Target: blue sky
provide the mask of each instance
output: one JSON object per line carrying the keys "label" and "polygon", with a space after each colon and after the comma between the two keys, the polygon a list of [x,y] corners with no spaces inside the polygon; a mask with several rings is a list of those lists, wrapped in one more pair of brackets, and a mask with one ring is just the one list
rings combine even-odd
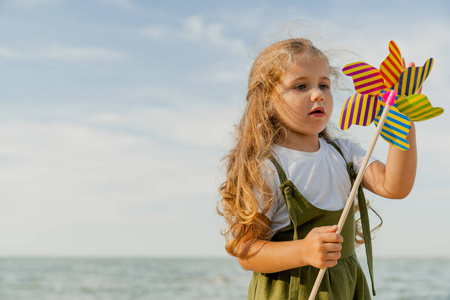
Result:
{"label": "blue sky", "polygon": [[[449,3],[443,0],[427,3],[408,1],[379,1],[368,4],[357,1],[285,1],[281,4],[267,1],[159,1],[105,0],[78,1],[62,0],[18,0],[0,2],[0,197],[0,255],[133,255],[206,256],[225,255],[223,237],[218,233],[223,222],[214,211],[224,170],[219,161],[232,145],[233,126],[238,122],[244,106],[248,71],[257,53],[273,42],[292,36],[303,36],[311,39],[324,50],[333,53],[332,64],[338,67],[360,59],[377,67],[387,54],[388,41],[395,40],[407,60],[422,64],[431,56],[435,59],[433,70],[423,89],[434,105],[448,110],[446,87],[449,80]],[[440,118],[417,124],[419,165],[415,189],[404,201],[390,201],[371,195],[372,204],[385,220],[374,242],[375,256],[448,256],[449,226],[450,161],[447,151],[450,145],[449,126],[445,112]],[[358,128],[354,126],[346,134],[367,147],[375,127]],[[333,120],[336,124],[343,100],[354,92],[335,90],[335,108]],[[384,162],[387,152],[386,142],[379,140],[374,155]],[[345,78],[345,86],[352,87],[351,82]]]}

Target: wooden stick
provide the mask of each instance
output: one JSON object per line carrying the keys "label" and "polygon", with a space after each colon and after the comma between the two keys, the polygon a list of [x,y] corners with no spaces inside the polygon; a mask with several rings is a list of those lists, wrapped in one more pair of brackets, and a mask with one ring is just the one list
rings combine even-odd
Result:
{"label": "wooden stick", "polygon": [[[396,93],[395,91],[391,91],[389,95],[382,115],[376,128],[376,131],[373,137],[370,145],[361,165],[360,170],[356,178],[347,201],[339,221],[338,226],[336,233],[340,234],[341,232],[349,212],[351,208],[354,203],[354,199],[359,186],[361,182],[366,168],[373,151],[378,138],[380,134],[391,106],[394,102]],[[319,269],[320,270],[308,300],[314,300],[316,296],[326,270],[326,268]]]}

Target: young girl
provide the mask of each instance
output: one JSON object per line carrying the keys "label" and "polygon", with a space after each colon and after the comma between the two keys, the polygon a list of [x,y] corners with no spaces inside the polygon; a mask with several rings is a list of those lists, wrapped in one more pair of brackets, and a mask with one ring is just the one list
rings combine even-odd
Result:
{"label": "young girl", "polygon": [[[226,249],[231,255],[236,256],[244,269],[254,271],[247,299],[307,299],[312,289],[319,268],[328,267],[318,293],[318,299],[370,299],[370,292],[365,278],[355,254],[355,232],[354,209],[350,213],[340,235],[336,233],[338,221],[351,189],[352,180],[359,169],[366,151],[348,140],[330,140],[326,128],[333,109],[333,99],[330,89],[332,73],[327,57],[308,40],[299,38],[285,40],[272,45],[260,53],[253,64],[249,78],[246,109],[237,130],[237,143],[227,157],[227,168],[226,181],[220,186],[221,200],[218,206],[219,213],[226,218],[227,228],[223,233],[227,239]],[[411,190],[415,179],[416,162],[415,130],[413,124],[407,138],[411,147],[406,152],[390,146],[386,165],[372,158],[362,181],[363,187],[383,197],[397,199],[406,197]]]}

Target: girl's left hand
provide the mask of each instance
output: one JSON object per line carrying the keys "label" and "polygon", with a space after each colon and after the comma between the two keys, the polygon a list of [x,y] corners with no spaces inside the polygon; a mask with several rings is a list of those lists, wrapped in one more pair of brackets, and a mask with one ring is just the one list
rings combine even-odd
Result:
{"label": "girl's left hand", "polygon": [[[416,94],[421,94],[422,92],[422,87],[424,86],[420,86],[420,87],[416,92]],[[403,68],[404,69],[406,69],[406,65],[404,57],[402,58]],[[415,65],[415,63],[414,62],[410,62],[408,66],[409,67],[414,67]]]}

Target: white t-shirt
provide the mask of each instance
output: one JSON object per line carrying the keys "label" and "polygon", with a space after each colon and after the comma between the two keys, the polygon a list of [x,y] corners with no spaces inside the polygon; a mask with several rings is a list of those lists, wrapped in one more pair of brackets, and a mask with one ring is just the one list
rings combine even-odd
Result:
{"label": "white t-shirt", "polygon": [[[313,205],[318,208],[326,210],[335,211],[342,209],[344,207],[351,189],[351,185],[347,169],[346,162],[353,162],[354,172],[358,172],[364,158],[366,151],[356,144],[351,141],[343,139],[332,140],[341,149],[346,161],[343,159],[341,154],[331,145],[327,143],[324,139],[320,138],[320,149],[316,152],[311,153],[293,150],[276,145],[273,148],[274,156],[286,174],[288,180],[291,180],[303,196]],[[270,227],[274,234],[279,230],[289,225],[290,221],[286,204],[279,188],[281,184],[275,167],[269,159],[266,159],[265,164],[268,169],[262,168],[263,175],[266,179],[274,194],[275,198],[270,208],[265,214],[270,221]],[[376,160],[371,157],[368,166]]]}

